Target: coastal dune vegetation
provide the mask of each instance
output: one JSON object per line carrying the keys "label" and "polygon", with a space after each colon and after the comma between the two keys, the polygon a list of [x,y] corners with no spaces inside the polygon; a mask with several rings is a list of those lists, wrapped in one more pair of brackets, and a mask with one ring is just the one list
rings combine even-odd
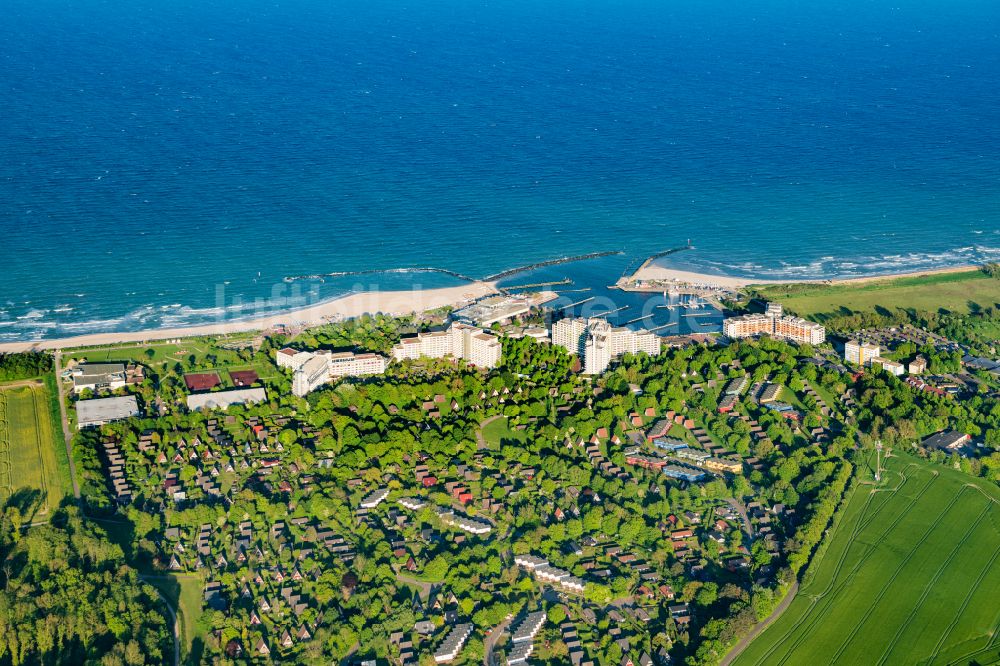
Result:
{"label": "coastal dune vegetation", "polygon": [[904,310],[970,314],[1000,304],[1000,280],[983,269],[940,273],[926,275],[867,280],[859,282],[846,281],[839,283],[794,283],[756,286],[751,290],[759,298],[780,302],[787,309],[801,316],[821,320],[852,312]]}

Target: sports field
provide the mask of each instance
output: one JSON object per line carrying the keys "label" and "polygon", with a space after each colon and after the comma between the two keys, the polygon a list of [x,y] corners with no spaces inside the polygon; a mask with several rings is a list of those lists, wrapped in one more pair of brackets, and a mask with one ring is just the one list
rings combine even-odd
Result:
{"label": "sports field", "polygon": [[42,503],[35,520],[42,519],[58,505],[64,493],[61,470],[57,456],[63,444],[57,437],[57,425],[52,422],[50,398],[47,388],[42,382],[21,382],[0,388],[0,501],[5,501],[15,492],[23,488],[33,488],[42,492]]}
{"label": "sports field", "polygon": [[883,481],[874,493],[871,483],[856,485],[828,538],[825,548],[811,565],[796,597],[787,610],[734,660],[739,666],[789,664],[990,664],[1000,659],[1000,490],[984,481],[907,456],[889,458]]}
{"label": "sports field", "polygon": [[758,295],[765,299],[780,302],[784,307],[800,316],[814,318],[818,315],[832,315],[843,314],[847,311],[874,311],[878,308],[893,310],[898,308],[937,312],[940,308],[957,313],[968,313],[973,305],[984,308],[1000,303],[1000,279],[991,277],[979,270],[869,281],[858,283],[824,284],[809,284],[805,283],[762,286],[756,289]]}

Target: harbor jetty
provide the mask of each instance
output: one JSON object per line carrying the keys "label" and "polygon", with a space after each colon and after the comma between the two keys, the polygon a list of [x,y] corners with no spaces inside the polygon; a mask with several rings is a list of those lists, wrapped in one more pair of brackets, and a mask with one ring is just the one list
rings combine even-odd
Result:
{"label": "harbor jetty", "polygon": [[[509,269],[478,279],[450,269],[435,267],[404,267],[384,269],[368,269],[353,271],[337,271],[325,273],[290,276],[283,277],[283,281],[287,283],[306,280],[323,280],[329,278],[338,278],[390,273],[404,274],[409,273],[436,273],[450,276],[466,282],[495,282],[507,277],[545,267],[609,256],[625,254],[620,250],[598,252],[547,260]],[[525,288],[531,286],[546,286],[546,282],[536,285],[521,285],[513,288]],[[570,283],[567,278],[563,283]]]}
{"label": "harbor jetty", "polygon": [[484,277],[482,280],[488,282],[497,281],[516,274],[550,266],[604,257],[625,254],[620,250],[613,251],[605,251],[565,257],[538,262],[515,268],[510,269],[491,275]]}
{"label": "harbor jetty", "polygon": [[437,273],[451,276],[467,282],[477,282],[476,278],[448,269],[433,267],[409,267],[407,268],[371,269],[352,271],[338,271],[327,273],[291,276],[283,278],[284,282],[288,283],[305,280],[322,280],[328,278],[337,278],[390,273],[402,274],[409,273]]}

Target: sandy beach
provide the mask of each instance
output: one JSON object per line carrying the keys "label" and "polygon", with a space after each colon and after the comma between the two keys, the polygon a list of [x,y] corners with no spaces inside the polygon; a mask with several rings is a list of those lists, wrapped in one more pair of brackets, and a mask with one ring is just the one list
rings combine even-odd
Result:
{"label": "sandy beach", "polygon": [[673,282],[679,284],[700,285],[736,289],[752,285],[814,283],[845,284],[860,284],[881,280],[932,275],[945,273],[964,272],[979,270],[979,265],[960,265],[944,268],[845,278],[785,280],[774,280],[717,275],[678,270],[650,264],[642,267],[633,274],[632,279],[639,280],[655,280]]}
{"label": "sandy beach", "polygon": [[0,343],[0,352],[15,352],[35,349],[44,350],[150,341],[271,329],[277,326],[304,327],[316,326],[334,320],[378,313],[398,315],[417,313],[452,305],[458,305],[497,292],[495,282],[475,282],[461,286],[437,289],[359,293],[283,313],[235,321],[222,321],[196,326],[127,332],[109,332],[35,341]]}
{"label": "sandy beach", "polygon": [[769,284],[783,282],[775,280],[765,280],[699,273],[668,268],[652,264],[641,266],[632,276],[632,279],[645,281],[654,280],[672,282],[683,284],[731,288],[734,289],[753,284]]}

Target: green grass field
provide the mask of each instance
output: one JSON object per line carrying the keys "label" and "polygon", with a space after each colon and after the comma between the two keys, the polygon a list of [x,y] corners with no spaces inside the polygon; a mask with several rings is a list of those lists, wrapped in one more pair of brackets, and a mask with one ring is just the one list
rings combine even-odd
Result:
{"label": "green grass field", "polygon": [[793,284],[761,286],[755,290],[763,298],[781,303],[787,309],[803,317],[842,314],[851,311],[874,311],[879,307],[891,310],[898,308],[937,312],[941,309],[957,313],[968,313],[974,305],[983,308],[1000,303],[1000,279],[990,277],[979,270],[923,276],[880,280],[857,284]]}
{"label": "green grass field", "polygon": [[511,430],[507,417],[501,417],[492,421],[482,428],[482,435],[484,440],[490,448],[499,449],[501,440],[509,440],[524,441],[525,437],[523,433],[519,431]]}
{"label": "green grass field", "polygon": [[990,664],[1000,659],[1000,489],[978,479],[904,455],[888,459],[883,482],[875,493],[871,484],[856,485],[815,561],[810,566],[796,597],[786,611],[735,659],[739,666],[783,664]]}
{"label": "green grass field", "polygon": [[41,492],[41,500],[39,509],[33,520],[43,519],[57,507],[64,494],[63,476],[58,455],[63,452],[56,447],[62,447],[59,424],[53,423],[49,392],[42,382],[19,382],[7,387],[0,387],[0,499],[6,501],[12,494],[23,488],[35,489]]}
{"label": "green grass field", "polygon": [[182,663],[200,664],[201,653],[206,637],[198,622],[203,610],[203,590],[205,583],[204,578],[198,574],[166,574],[146,577],[146,582],[158,588],[169,601],[179,616]]}
{"label": "green grass field", "polygon": [[[274,365],[264,362],[249,363],[232,350],[218,347],[209,339],[191,338],[183,340],[179,343],[141,344],[132,344],[91,348],[78,348],[67,351],[67,358],[97,362],[122,362],[131,361],[141,363],[160,373],[172,368],[178,363],[187,364],[192,355],[196,361],[198,368],[184,372],[219,372],[225,387],[232,387],[233,383],[228,375],[228,371],[254,369],[264,381],[280,374]],[[208,355],[214,356],[214,363],[206,363],[205,360]]]}

